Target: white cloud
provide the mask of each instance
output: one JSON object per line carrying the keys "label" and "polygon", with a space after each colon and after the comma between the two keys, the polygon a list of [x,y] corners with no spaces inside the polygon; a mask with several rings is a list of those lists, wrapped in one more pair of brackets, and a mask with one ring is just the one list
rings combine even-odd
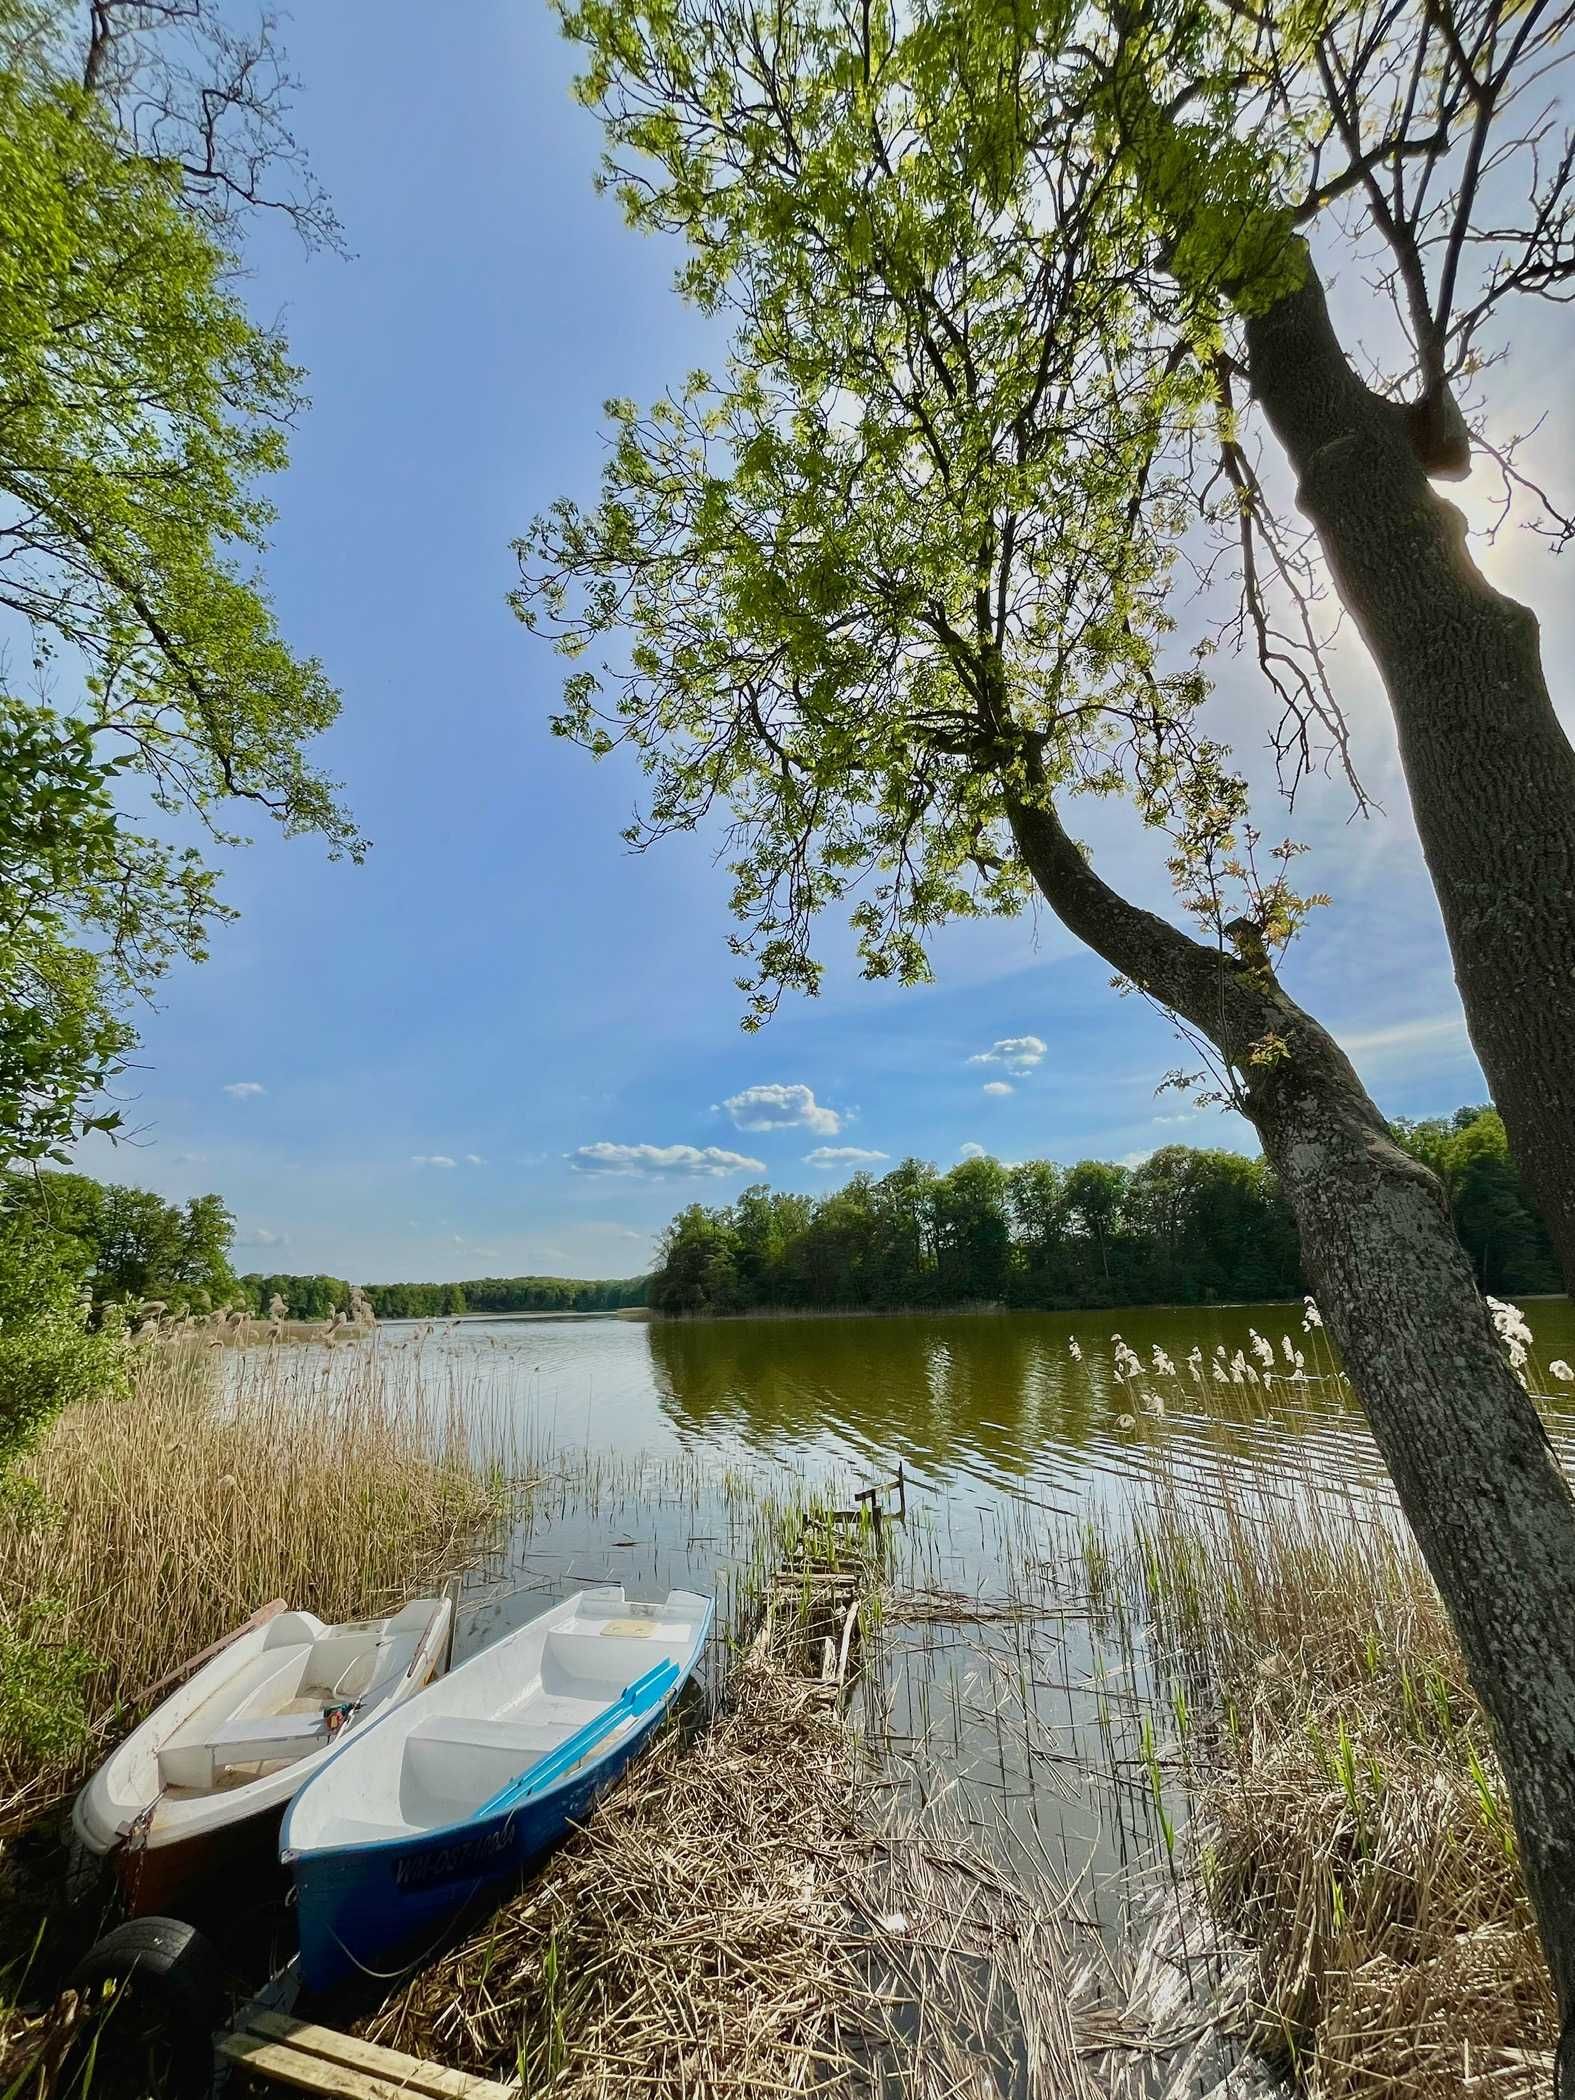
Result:
{"label": "white cloud", "polygon": [[802,1084],[769,1083],[748,1088],[721,1104],[737,1128],[753,1131],[800,1127],[819,1135],[833,1136],[842,1128],[842,1114],[817,1102],[811,1088]]}
{"label": "white cloud", "polygon": [[447,1169],[452,1168],[457,1164],[452,1156],[438,1154],[436,1155],[411,1155],[411,1163],[421,1167],[431,1167]]}
{"label": "white cloud", "polygon": [[1353,1058],[1364,1057],[1372,1061],[1434,1050],[1471,1052],[1463,1015],[1455,1013],[1425,1017],[1351,1033],[1340,1033],[1338,1039],[1342,1048]]}
{"label": "white cloud", "polygon": [[274,1231],[261,1225],[242,1230],[237,1236],[235,1244],[241,1247],[251,1247],[266,1248],[287,1246],[290,1242],[288,1233]]}
{"label": "white cloud", "polygon": [[236,1101],[243,1101],[264,1095],[267,1091],[264,1084],[249,1080],[225,1084],[222,1090]]}
{"label": "white cloud", "polygon": [[572,1168],[581,1173],[636,1176],[659,1179],[722,1178],[741,1173],[764,1173],[765,1165],[760,1160],[717,1147],[698,1148],[690,1145],[621,1144],[602,1141],[581,1147],[568,1157]]}
{"label": "white cloud", "polygon": [[474,1153],[465,1153],[464,1158],[466,1163],[473,1166],[482,1166],[486,1164],[484,1157]]}
{"label": "white cloud", "polygon": [[959,1157],[963,1160],[969,1160],[988,1157],[989,1155],[986,1147],[975,1141],[965,1141],[959,1148]]}
{"label": "white cloud", "polygon": [[1011,1082],[1001,1081],[991,1081],[984,1084],[981,1090],[984,1095],[994,1097],[1011,1096],[1015,1090]]}
{"label": "white cloud", "polygon": [[1047,1053],[1048,1044],[1033,1034],[999,1039],[988,1050],[971,1056],[967,1062],[976,1065],[999,1065],[1016,1074],[1024,1074],[1036,1068]]}
{"label": "white cloud", "polygon": [[879,1162],[890,1157],[882,1151],[852,1146],[822,1146],[813,1149],[804,1156],[806,1163],[827,1169],[845,1165],[854,1166]]}

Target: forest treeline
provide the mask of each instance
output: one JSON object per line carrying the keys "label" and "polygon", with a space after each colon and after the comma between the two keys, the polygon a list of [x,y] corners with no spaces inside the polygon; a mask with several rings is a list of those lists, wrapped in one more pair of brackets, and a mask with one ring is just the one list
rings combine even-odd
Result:
{"label": "forest treeline", "polygon": [[[473,1313],[608,1311],[647,1303],[664,1313],[1000,1302],[1042,1308],[1290,1297],[1303,1290],[1295,1230],[1264,1162],[1223,1151],[1167,1146],[1140,1164],[967,1161],[947,1172],[911,1159],[878,1180],[864,1173],[822,1197],[750,1187],[731,1206],[685,1208],[666,1230],[653,1276],[606,1280],[529,1276],[364,1285],[378,1318],[431,1318]],[[216,1193],[173,1204],[151,1192],[70,1172],[31,1170],[0,1175],[0,1238],[21,1238],[93,1306],[161,1304],[176,1313],[234,1306],[264,1317],[277,1297],[293,1320],[321,1320],[349,1308],[351,1281],[327,1274],[235,1273],[230,1260],[235,1222]],[[1395,1124],[1397,1137],[1438,1175],[1482,1288],[1500,1296],[1560,1287],[1547,1235],[1522,1189],[1496,1112],[1464,1107],[1451,1117]]]}
{"label": "forest treeline", "polygon": [[[351,1282],[327,1274],[236,1274],[231,1261],[235,1221],[217,1193],[173,1204],[152,1192],[71,1172],[31,1169],[0,1174],[0,1244],[19,1237],[40,1250],[51,1266],[98,1308],[117,1303],[131,1309],[154,1302],[177,1314],[231,1307],[264,1317],[277,1296],[293,1320],[323,1320],[350,1307]],[[609,1280],[526,1276],[451,1283],[402,1283],[364,1287],[379,1317],[429,1317],[476,1312],[608,1310],[644,1302],[645,1278]]]}
{"label": "forest treeline", "polygon": [[364,1290],[379,1318],[430,1317],[459,1314],[557,1311],[596,1312],[645,1304],[647,1278],[594,1280],[539,1276],[478,1279],[448,1284],[422,1283],[368,1284]]}
{"label": "forest treeline", "polygon": [[[1294,1226],[1271,1171],[1260,1158],[1178,1145],[1163,1148],[1135,1167],[1088,1160],[1066,1168],[1048,1160],[1005,1165],[990,1157],[972,1158],[946,1172],[912,1158],[879,1179],[863,1173],[821,1198],[752,1186],[728,1207],[689,1206],[667,1228],[648,1290],[651,1308],[668,1313],[717,1313],[752,1309],[871,1308],[989,1302],[1043,1308],[1289,1298],[1305,1289]],[[1396,1123],[1399,1140],[1438,1174],[1483,1289],[1496,1293],[1556,1290],[1560,1284],[1547,1234],[1524,1194],[1496,1111],[1468,1106],[1449,1117]]]}

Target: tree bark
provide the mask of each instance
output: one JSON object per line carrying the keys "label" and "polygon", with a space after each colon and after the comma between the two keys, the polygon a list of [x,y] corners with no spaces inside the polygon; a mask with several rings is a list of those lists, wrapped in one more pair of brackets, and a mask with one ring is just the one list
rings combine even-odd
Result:
{"label": "tree bark", "polygon": [[1244,962],[1207,947],[1121,897],[1095,874],[1045,798],[1009,803],[1010,823],[1028,869],[1057,916],[1118,970],[1208,1038],[1241,1076],[1246,1106],[1297,1221],[1307,1273],[1424,1557],[1446,1603],[1473,1682],[1495,1729],[1530,1893],[1565,2022],[1575,2019],[1575,1523],[1575,1503],[1533,1403],[1508,1366],[1434,1176],[1400,1149],[1338,1044],[1284,992],[1264,962]]}
{"label": "tree bark", "polygon": [[1245,322],[1250,383],[1298,478],[1297,501],[1316,530],[1339,594],[1373,656],[1390,700],[1418,832],[1444,920],[1471,1039],[1505,1123],[1517,1164],[1548,1227],[1568,1288],[1575,1289],[1575,753],[1552,707],[1534,613],[1490,586],[1468,552],[1463,516],[1435,490],[1427,472],[1457,471],[1470,454],[1458,415],[1425,416],[1375,395],[1350,368],[1310,261],[1301,287]]}

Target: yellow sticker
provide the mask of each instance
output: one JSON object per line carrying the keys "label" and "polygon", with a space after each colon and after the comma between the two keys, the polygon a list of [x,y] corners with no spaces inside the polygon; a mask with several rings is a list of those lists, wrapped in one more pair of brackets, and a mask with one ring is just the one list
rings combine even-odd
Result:
{"label": "yellow sticker", "polygon": [[627,1618],[607,1621],[601,1629],[601,1637],[650,1637],[655,1630],[653,1622],[649,1620]]}

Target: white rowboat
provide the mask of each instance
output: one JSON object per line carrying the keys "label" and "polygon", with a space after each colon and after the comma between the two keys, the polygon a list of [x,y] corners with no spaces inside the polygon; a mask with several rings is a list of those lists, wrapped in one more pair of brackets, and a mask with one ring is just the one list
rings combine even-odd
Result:
{"label": "white rowboat", "polygon": [[161,1910],[185,1885],[214,1873],[256,1843],[272,1852],[277,1816],[294,1794],[345,1740],[416,1692],[444,1665],[452,1608],[448,1598],[410,1602],[394,1616],[329,1626],[308,1612],[286,1611],[244,1631],[158,1707],[110,1756],[79,1794],[72,1815],[77,1835],[90,1852],[113,1855],[133,1912]]}

